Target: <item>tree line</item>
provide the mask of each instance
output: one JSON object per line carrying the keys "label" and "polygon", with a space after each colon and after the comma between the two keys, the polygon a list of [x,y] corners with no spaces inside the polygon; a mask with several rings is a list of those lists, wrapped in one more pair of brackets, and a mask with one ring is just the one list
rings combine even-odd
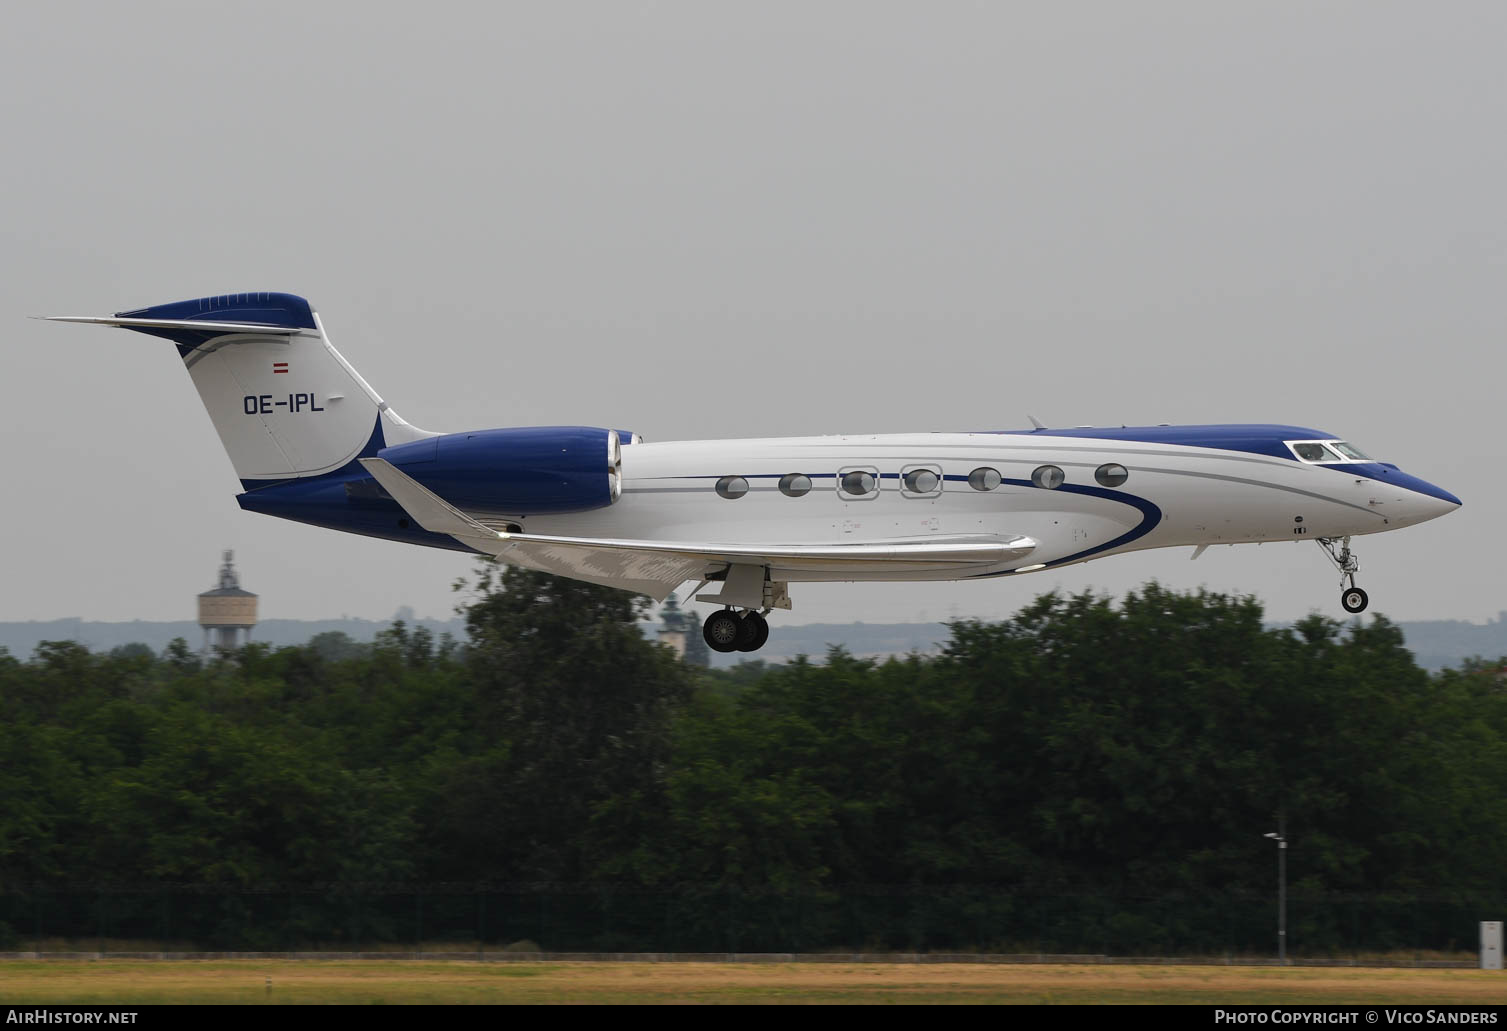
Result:
{"label": "tree line", "polygon": [[1315,615],[1288,629],[1267,629],[1255,599],[1147,586],[1124,597],[1045,594],[1002,623],[956,622],[941,654],[870,662],[834,649],[823,660],[712,671],[684,664],[638,631],[645,602],[620,592],[507,567],[481,566],[467,606],[463,643],[397,624],[367,647],[332,634],[295,648],[255,646],[204,660],[178,641],[161,655],[132,646],[97,655],[73,643],[46,643],[25,661],[0,652],[0,945],[48,935],[171,938],[216,948],[304,947],[450,937],[499,942],[528,938],[555,950],[1033,949],[1040,951],[1264,950],[1273,939],[1276,850],[1263,833],[1286,828],[1293,950],[1472,947],[1476,919],[1500,919],[1507,896],[1500,873],[1507,829],[1507,694],[1499,664],[1476,662],[1432,676],[1416,666],[1397,628],[1380,616],[1346,625]]}

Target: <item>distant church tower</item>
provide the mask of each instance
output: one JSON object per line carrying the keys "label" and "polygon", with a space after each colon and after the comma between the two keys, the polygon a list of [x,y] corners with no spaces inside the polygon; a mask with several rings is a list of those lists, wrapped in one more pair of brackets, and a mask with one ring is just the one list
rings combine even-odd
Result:
{"label": "distant church tower", "polygon": [[[257,595],[240,588],[238,576],[232,563],[233,551],[226,549],[216,588],[198,595],[198,621],[205,631],[205,653],[214,649],[231,650],[250,642],[251,631],[257,620]],[[244,640],[238,639],[244,630]]]}
{"label": "distant church tower", "polygon": [[680,608],[675,594],[671,593],[662,606],[660,615],[662,624],[658,631],[659,642],[668,646],[676,653],[677,657],[684,658],[687,644],[686,617]]}
{"label": "distant church tower", "polygon": [[662,625],[658,632],[659,641],[671,647],[682,660],[695,665],[705,666],[709,664],[709,652],[693,614],[681,609],[675,594],[671,593],[667,598],[661,610]]}

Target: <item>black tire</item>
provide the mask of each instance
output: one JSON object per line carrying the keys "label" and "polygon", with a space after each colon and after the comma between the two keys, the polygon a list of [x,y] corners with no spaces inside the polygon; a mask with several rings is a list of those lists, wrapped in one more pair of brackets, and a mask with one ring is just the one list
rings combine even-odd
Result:
{"label": "black tire", "polygon": [[722,610],[712,613],[705,621],[703,627],[703,637],[707,645],[715,651],[722,653],[732,652],[738,649],[741,620],[730,610]]}
{"label": "black tire", "polygon": [[1368,595],[1363,589],[1352,587],[1342,592],[1341,603],[1344,610],[1352,614],[1364,611],[1368,605]]}
{"label": "black tire", "polygon": [[737,650],[744,652],[751,652],[759,650],[767,641],[769,636],[769,627],[767,622],[759,613],[748,612],[740,621],[737,645]]}

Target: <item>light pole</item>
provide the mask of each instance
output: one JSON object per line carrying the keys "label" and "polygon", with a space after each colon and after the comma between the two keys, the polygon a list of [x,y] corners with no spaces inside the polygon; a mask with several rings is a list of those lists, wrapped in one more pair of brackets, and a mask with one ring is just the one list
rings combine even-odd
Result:
{"label": "light pole", "polygon": [[1275,840],[1279,851],[1278,867],[1279,879],[1279,926],[1278,930],[1279,960],[1280,965],[1286,965],[1286,909],[1285,886],[1285,858],[1287,846],[1285,835],[1285,820],[1279,823],[1279,832],[1266,833],[1264,837]]}

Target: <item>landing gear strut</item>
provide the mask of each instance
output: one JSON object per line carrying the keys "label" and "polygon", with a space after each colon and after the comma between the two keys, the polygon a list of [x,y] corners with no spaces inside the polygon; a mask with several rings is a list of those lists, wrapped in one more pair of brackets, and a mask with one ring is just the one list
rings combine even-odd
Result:
{"label": "landing gear strut", "polygon": [[761,613],[750,610],[736,610],[730,607],[710,614],[705,621],[703,627],[703,637],[709,647],[718,652],[727,653],[738,651],[750,652],[758,650],[766,643],[770,632],[768,624]]}
{"label": "landing gear strut", "polygon": [[1350,536],[1339,538],[1337,551],[1335,538],[1318,538],[1317,542],[1325,552],[1341,574],[1342,593],[1341,600],[1342,607],[1349,613],[1360,613],[1368,607],[1368,596],[1366,592],[1355,585],[1355,576],[1359,568],[1358,561],[1351,551],[1350,544]]}

